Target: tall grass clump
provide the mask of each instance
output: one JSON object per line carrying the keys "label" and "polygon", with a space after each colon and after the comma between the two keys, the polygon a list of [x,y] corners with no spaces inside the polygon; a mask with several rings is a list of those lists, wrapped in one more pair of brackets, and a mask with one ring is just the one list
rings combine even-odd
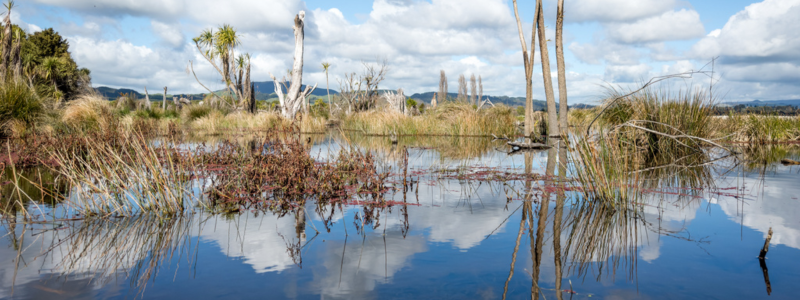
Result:
{"label": "tall grass clump", "polygon": [[514,112],[509,106],[500,105],[487,109],[477,110],[467,103],[445,102],[434,109],[430,109],[420,116],[411,116],[390,112],[379,112],[375,111],[359,112],[344,118],[342,124],[343,129],[376,135],[438,135],[461,136],[489,136],[493,134],[499,136],[516,136],[516,132]]}
{"label": "tall grass clump", "polygon": [[0,123],[2,134],[11,134],[32,126],[44,116],[48,109],[52,106],[53,102],[50,98],[39,96],[34,88],[32,88],[20,80],[8,79],[0,85]]}
{"label": "tall grass clump", "polygon": [[612,89],[609,99],[618,99],[612,103],[607,103],[607,108],[599,117],[608,129],[608,134],[615,134],[623,141],[650,154],[666,152],[681,156],[689,151],[695,151],[704,146],[708,146],[700,139],[708,139],[714,134],[712,124],[713,119],[711,115],[714,100],[709,92],[703,89],[695,89],[688,91],[671,92],[667,89],[647,88],[628,97],[617,98],[624,93]]}
{"label": "tall grass clump", "polygon": [[597,139],[573,138],[574,151],[569,152],[570,159],[575,165],[571,175],[581,192],[585,200],[593,202],[598,202],[612,208],[624,208],[634,202],[640,194],[639,186],[640,182],[639,174],[631,169],[640,164],[638,151],[630,147],[620,140],[612,136]]}
{"label": "tall grass clump", "polygon": [[69,102],[63,112],[61,120],[68,128],[82,132],[97,130],[104,132],[115,130],[114,126],[116,119],[112,108],[107,101],[97,95],[85,94]]}
{"label": "tall grass clump", "polygon": [[105,142],[86,137],[77,139],[76,143],[81,143],[83,153],[76,156],[75,147],[55,148],[50,155],[56,162],[54,169],[71,187],[72,194],[64,200],[68,206],[86,215],[109,216],[113,215],[132,216],[146,211],[160,216],[170,216],[183,212],[193,195],[190,177],[196,166],[195,160],[189,155],[183,155],[164,141],[157,145],[138,134],[116,136],[124,141]]}
{"label": "tall grass clump", "polygon": [[734,142],[742,142],[754,144],[763,144],[785,142],[800,141],[800,117],[776,116],[742,115],[732,115],[718,118],[718,122],[722,124],[720,129],[722,137],[727,137]]}

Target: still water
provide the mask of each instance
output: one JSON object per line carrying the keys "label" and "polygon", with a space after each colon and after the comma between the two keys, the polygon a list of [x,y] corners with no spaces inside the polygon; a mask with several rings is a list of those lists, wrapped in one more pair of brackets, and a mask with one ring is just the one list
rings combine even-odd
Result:
{"label": "still water", "polygon": [[[783,166],[775,162],[749,165],[731,157],[704,168],[710,179],[699,181],[702,186],[653,189],[633,212],[609,211],[584,205],[574,192],[559,193],[548,180],[482,181],[486,174],[566,174],[563,168],[550,169],[553,161],[563,160],[563,154],[550,151],[508,155],[484,140],[477,146],[408,143],[408,179],[415,184],[389,193],[390,207],[367,208],[358,204],[322,208],[311,202],[293,212],[281,215],[268,212],[247,211],[229,215],[211,215],[198,209],[182,218],[167,221],[149,217],[63,221],[40,224],[4,222],[0,233],[0,299],[96,299],[119,298],[222,299],[260,298],[273,299],[674,299],[799,299],[800,295],[800,167]],[[385,139],[351,142],[378,153],[391,171],[399,174],[405,155]],[[338,151],[340,141],[324,138],[310,152],[321,160]],[[774,232],[765,264],[757,258],[770,227]],[[29,209],[41,206],[58,209],[59,204],[29,203]],[[797,152],[782,150],[781,155],[797,158]],[[475,176],[450,176],[455,173]]]}

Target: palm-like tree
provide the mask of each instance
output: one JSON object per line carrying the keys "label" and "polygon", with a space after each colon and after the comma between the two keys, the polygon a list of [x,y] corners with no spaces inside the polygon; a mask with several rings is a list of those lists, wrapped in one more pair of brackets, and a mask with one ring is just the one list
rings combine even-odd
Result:
{"label": "palm-like tree", "polygon": [[329,73],[329,69],[331,65],[329,62],[324,62],[323,61],[322,66],[326,75],[326,86],[328,98],[329,110],[329,115],[332,115],[332,104],[333,106],[332,100],[330,96],[329,83],[329,79],[328,75]]}
{"label": "palm-like tree", "polygon": [[232,83],[230,73],[232,67],[234,67],[231,63],[233,58],[235,57],[235,48],[241,44],[240,39],[235,30],[230,24],[223,24],[214,35],[214,47],[218,54],[223,66],[224,78],[226,80],[226,84],[230,85]]}
{"label": "palm-like tree", "polygon": [[39,74],[46,80],[50,80],[56,90],[57,89],[56,80],[56,75],[58,74],[58,70],[60,66],[60,60],[56,57],[46,57],[38,67]]}
{"label": "palm-like tree", "polygon": [[222,76],[227,88],[233,92],[240,100],[244,98],[241,87],[234,88],[232,87],[237,81],[236,75],[237,65],[235,53],[235,48],[241,45],[240,38],[235,29],[230,24],[224,24],[215,31],[212,29],[203,30],[200,35],[193,39],[199,51],[206,59]]}

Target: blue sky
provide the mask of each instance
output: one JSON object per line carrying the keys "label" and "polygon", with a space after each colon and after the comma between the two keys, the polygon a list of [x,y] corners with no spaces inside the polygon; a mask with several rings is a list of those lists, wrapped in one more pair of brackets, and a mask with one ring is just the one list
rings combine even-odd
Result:
{"label": "blue sky", "polygon": [[[299,10],[307,11],[304,83],[325,83],[321,62],[331,62],[331,88],[338,88],[338,79],[347,73],[360,72],[363,64],[385,59],[391,69],[381,88],[393,89],[402,88],[409,94],[437,90],[439,70],[447,71],[451,89],[456,90],[458,75],[481,75],[487,95],[523,96],[525,83],[521,63],[520,45],[511,0],[359,0],[341,1],[319,0],[240,0],[222,1],[200,0],[32,0],[19,3],[11,18],[29,31],[52,27],[69,39],[76,62],[92,70],[94,86],[158,89],[164,86],[177,93],[202,92],[202,88],[186,70],[191,59],[202,82],[213,88],[223,87],[219,77],[200,57],[191,41],[202,29],[228,23],[237,28],[243,42],[240,50],[253,54],[253,80],[266,81],[271,73],[281,78],[291,64],[293,45],[290,21]],[[722,101],[785,99],[800,99],[800,40],[796,33],[800,28],[800,0],[731,1],[633,0],[566,0],[565,48],[570,103],[597,103],[607,86],[630,88],[651,77],[698,69],[717,56],[715,84]],[[518,0],[527,43],[529,43],[534,0]],[[698,76],[669,83],[669,88],[684,89],[708,85],[709,77]],[[554,38],[555,0],[544,0],[548,39]],[[544,96],[538,50],[533,95],[540,100]],[[554,50],[549,42],[551,66],[555,67]]]}

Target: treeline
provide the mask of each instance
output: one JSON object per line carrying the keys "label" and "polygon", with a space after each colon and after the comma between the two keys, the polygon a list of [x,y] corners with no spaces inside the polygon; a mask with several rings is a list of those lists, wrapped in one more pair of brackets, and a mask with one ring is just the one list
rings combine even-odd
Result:
{"label": "treeline", "polygon": [[788,105],[782,106],[750,106],[742,104],[734,106],[715,106],[712,110],[712,115],[750,114],[771,115],[786,116],[795,116],[800,115],[800,108]]}

